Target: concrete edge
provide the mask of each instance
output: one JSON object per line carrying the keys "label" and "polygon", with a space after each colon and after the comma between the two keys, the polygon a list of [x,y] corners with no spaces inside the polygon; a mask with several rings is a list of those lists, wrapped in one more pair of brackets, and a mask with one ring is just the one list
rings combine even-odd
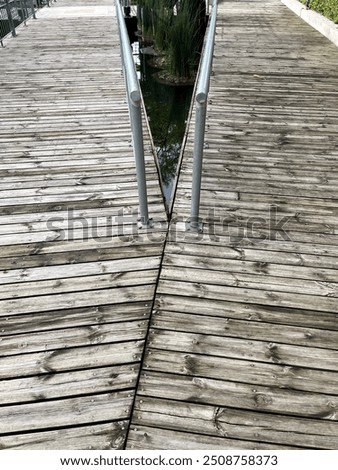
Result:
{"label": "concrete edge", "polygon": [[320,14],[312,10],[306,8],[306,6],[297,0],[281,0],[281,2],[308,24],[319,32],[332,42],[338,47],[338,25],[333,22]]}

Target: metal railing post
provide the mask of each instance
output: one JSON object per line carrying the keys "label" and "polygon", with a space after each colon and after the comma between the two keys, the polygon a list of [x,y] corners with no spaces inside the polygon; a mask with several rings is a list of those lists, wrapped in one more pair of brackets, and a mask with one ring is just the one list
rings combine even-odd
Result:
{"label": "metal railing post", "polygon": [[140,218],[142,225],[151,225],[151,220],[149,217],[146,179],[144,153],[144,148],[142,122],[141,99],[140,87],[136,72],[135,65],[133,60],[130,42],[120,2],[120,0],[116,0],[116,6],[117,16],[119,27],[119,32],[121,47],[121,54],[127,91],[127,96],[132,132],[132,139],[137,178],[139,200]]}
{"label": "metal railing post", "polygon": [[188,230],[203,231],[203,225],[199,218],[200,206],[200,199],[202,172],[205,131],[206,120],[207,104],[212,64],[214,45],[216,27],[217,11],[217,0],[213,0],[213,4],[210,23],[204,48],[202,60],[200,67],[195,97],[196,103],[195,129],[194,136],[193,167],[192,187],[191,200],[191,206],[190,219],[188,220],[187,227]]}
{"label": "metal railing post", "polygon": [[20,0],[20,4],[22,9],[23,9],[24,19],[23,21],[26,26],[26,20],[31,16],[29,12],[29,9],[28,2],[30,2],[30,0],[22,0],[22,3],[21,0]]}
{"label": "metal railing post", "polygon": [[5,1],[7,16],[12,35],[14,37],[16,36],[16,32],[14,23],[10,7],[9,2],[9,0],[5,0]]}
{"label": "metal railing post", "polygon": [[[1,28],[0,33],[0,42],[3,47],[5,46],[3,40],[10,32],[13,37],[17,36],[16,27],[14,19],[17,21],[17,25],[22,24],[22,23],[26,25],[26,21],[31,17],[36,20],[36,10],[34,0],[6,0],[2,1],[1,0],[0,11],[0,17],[2,21],[7,19],[9,28],[9,33],[7,28]],[[41,0],[37,0],[37,9],[40,6],[39,1]],[[6,13],[6,18],[3,14],[4,10]]]}
{"label": "metal railing post", "polygon": [[28,0],[23,0],[24,8],[25,16],[25,20],[27,20],[31,15],[29,13]]}
{"label": "metal railing post", "polygon": [[25,0],[19,0],[20,6],[20,12],[19,14],[19,9],[17,5],[16,4],[17,9],[17,13],[20,15],[21,23],[19,24],[24,23],[26,26],[26,20],[28,16],[27,6]]}
{"label": "metal railing post", "polygon": [[32,13],[33,20],[34,19],[36,19],[36,15],[35,11],[34,0],[30,0],[31,7]]}
{"label": "metal railing post", "polygon": [[130,110],[131,122],[133,130],[133,142],[138,188],[140,212],[140,220],[143,225],[149,225],[150,221],[149,217],[146,178],[145,168],[144,153],[143,131],[142,124],[142,119],[140,103],[130,102]]}
{"label": "metal railing post", "polygon": [[191,208],[189,224],[189,228],[198,231],[202,231],[203,225],[199,218],[200,200],[201,184],[202,174],[203,154],[205,131],[207,105],[206,101],[201,103],[196,100],[195,132],[193,156],[193,174],[191,198]]}

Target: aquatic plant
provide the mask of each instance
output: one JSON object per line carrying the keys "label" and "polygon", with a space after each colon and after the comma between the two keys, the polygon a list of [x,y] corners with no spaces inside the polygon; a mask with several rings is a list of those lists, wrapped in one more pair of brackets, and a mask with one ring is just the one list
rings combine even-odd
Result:
{"label": "aquatic plant", "polygon": [[147,37],[152,36],[156,50],[166,56],[169,72],[176,77],[190,78],[197,68],[202,35],[203,36],[205,20],[205,0],[140,0],[140,4],[142,8],[141,21],[142,34]]}
{"label": "aquatic plant", "polygon": [[190,78],[197,67],[198,61],[200,28],[199,23],[199,12],[196,7],[200,0],[181,0],[180,8],[173,22],[168,34],[168,47],[170,71],[174,76]]}

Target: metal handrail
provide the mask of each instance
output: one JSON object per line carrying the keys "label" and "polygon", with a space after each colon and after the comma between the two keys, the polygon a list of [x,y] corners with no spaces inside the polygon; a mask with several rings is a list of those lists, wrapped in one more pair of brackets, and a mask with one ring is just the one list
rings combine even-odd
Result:
{"label": "metal handrail", "polygon": [[195,96],[196,113],[195,122],[193,162],[193,174],[191,200],[191,209],[190,218],[187,225],[188,229],[193,230],[202,231],[203,227],[199,217],[200,205],[200,199],[202,172],[203,156],[205,133],[207,105],[212,65],[216,29],[217,9],[217,0],[214,0],[210,17],[209,26],[201,60]]}
{"label": "metal handrail", "polygon": [[131,47],[127,30],[120,0],[116,0],[116,8],[119,32],[122,63],[127,91],[127,96],[132,132],[132,138],[135,161],[137,178],[140,212],[140,220],[143,225],[151,225],[151,220],[149,216],[145,168],[144,147],[142,126],[141,95],[141,91],[132,54]]}
{"label": "metal handrail", "polygon": [[11,34],[14,38],[17,34],[16,29],[22,23],[26,24],[26,21],[30,18],[36,19],[36,11],[40,8],[44,7],[45,5],[50,6],[50,3],[54,0],[2,0],[0,3],[0,41],[2,46],[4,46],[3,39],[7,36]]}

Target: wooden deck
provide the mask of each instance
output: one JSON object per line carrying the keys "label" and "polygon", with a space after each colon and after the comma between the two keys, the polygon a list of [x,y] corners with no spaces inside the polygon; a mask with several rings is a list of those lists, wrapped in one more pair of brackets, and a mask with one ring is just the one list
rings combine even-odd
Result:
{"label": "wooden deck", "polygon": [[152,232],[139,230],[136,222],[138,202],[134,160],[131,145],[130,127],[120,60],[117,28],[113,3],[109,0],[59,0],[52,8],[41,11],[38,19],[21,28],[17,38],[6,41],[6,48],[0,51],[1,90],[0,103],[0,244],[0,333],[0,449],[100,449],[123,448],[129,421],[158,274],[166,228],[166,218],[148,133],[146,139],[146,158],[150,212],[156,224]]}
{"label": "wooden deck", "polygon": [[166,247],[132,424],[127,443],[128,449],[338,449],[338,164],[338,49],[295,16],[277,0],[222,0],[219,7],[213,78],[211,84],[201,201],[204,224],[204,236],[185,233],[183,221],[189,216],[192,163],[192,142],[193,118],[182,165],[174,207],[176,217],[171,224],[171,237]]}
{"label": "wooden deck", "polygon": [[136,218],[138,203],[135,170],[112,0],[62,0],[45,10],[0,51],[1,88],[0,129],[0,286],[0,449],[338,449],[338,165],[338,49],[295,16],[277,0],[220,1],[213,76],[211,85],[202,191],[203,235],[185,232],[185,220],[189,216],[194,118],[192,114],[168,239],[166,243],[166,218],[149,136],[146,140],[150,211],[155,223],[153,231],[139,230]]}

